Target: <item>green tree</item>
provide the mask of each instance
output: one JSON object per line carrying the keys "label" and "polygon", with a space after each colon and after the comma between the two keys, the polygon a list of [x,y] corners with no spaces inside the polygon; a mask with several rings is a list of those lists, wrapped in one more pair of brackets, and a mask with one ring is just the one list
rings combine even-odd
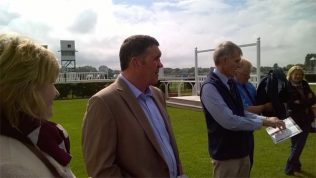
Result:
{"label": "green tree", "polygon": [[273,66],[273,68],[279,68],[278,64],[276,62]]}
{"label": "green tree", "polygon": [[83,67],[79,67],[74,70],[77,72],[97,72],[97,69],[95,67],[91,66],[81,66]]}
{"label": "green tree", "polygon": [[[307,71],[311,71],[313,70],[315,66],[316,54],[314,53],[309,53],[311,54],[307,54],[305,58],[305,62],[304,64],[305,68]],[[311,60],[313,57],[314,59],[313,61]]]}

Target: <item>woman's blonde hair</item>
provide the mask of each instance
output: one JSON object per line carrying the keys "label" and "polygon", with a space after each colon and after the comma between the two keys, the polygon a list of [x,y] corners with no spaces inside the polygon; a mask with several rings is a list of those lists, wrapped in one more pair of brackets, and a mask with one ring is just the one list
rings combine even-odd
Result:
{"label": "woman's blonde hair", "polygon": [[59,73],[59,65],[56,56],[51,52],[42,46],[33,42],[32,40],[16,34],[4,33],[0,33],[0,107],[1,111],[13,126],[18,127],[19,121],[19,115],[22,113],[39,119],[46,111],[46,105],[42,96],[39,90],[43,85],[55,82],[56,79]]}
{"label": "woman's blonde hair", "polygon": [[240,66],[237,70],[237,72],[243,72],[248,71],[246,72],[251,72],[252,66],[251,62],[246,58],[242,57],[239,63]]}
{"label": "woman's blonde hair", "polygon": [[287,80],[290,81],[291,79],[292,73],[297,70],[301,72],[303,76],[304,79],[304,71],[302,67],[295,65],[291,67],[288,71],[287,76]]}

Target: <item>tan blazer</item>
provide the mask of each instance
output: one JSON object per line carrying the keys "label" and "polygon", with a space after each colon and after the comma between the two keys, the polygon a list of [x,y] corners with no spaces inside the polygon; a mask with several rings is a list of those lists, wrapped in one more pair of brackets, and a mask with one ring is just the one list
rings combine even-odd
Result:
{"label": "tan blazer", "polygon": [[[83,123],[83,133],[82,138],[83,150],[83,154],[87,170],[89,176],[96,177],[169,177],[169,172],[168,167],[163,158],[162,152],[156,139],[150,124],[136,98],[123,80],[119,78],[112,84],[94,95],[89,101]],[[157,87],[150,87],[153,93],[154,99],[165,121],[165,125],[170,136],[171,145],[173,147],[178,167],[178,175],[182,174],[177,147],[174,136],[166,109],[165,101],[162,93]]]}

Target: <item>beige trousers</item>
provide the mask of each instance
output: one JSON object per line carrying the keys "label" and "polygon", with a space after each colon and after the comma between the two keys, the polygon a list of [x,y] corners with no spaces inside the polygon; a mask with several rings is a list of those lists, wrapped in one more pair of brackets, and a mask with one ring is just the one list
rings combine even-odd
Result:
{"label": "beige trousers", "polygon": [[246,156],[246,157],[238,159],[222,160],[216,160],[212,159],[213,169],[213,177],[216,178],[249,178],[250,168],[250,161],[249,156]]}

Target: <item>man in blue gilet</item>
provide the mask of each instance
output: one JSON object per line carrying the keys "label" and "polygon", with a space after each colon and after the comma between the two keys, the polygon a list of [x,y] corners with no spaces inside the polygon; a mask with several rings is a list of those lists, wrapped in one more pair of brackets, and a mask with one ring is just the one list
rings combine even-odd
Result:
{"label": "man in blue gilet", "polygon": [[241,98],[233,78],[235,71],[238,69],[242,54],[240,47],[229,41],[227,41],[220,44],[215,50],[213,56],[216,68],[209,73],[202,85],[200,95],[208,131],[208,141],[209,153],[212,158],[213,170],[213,175],[215,178],[232,177],[250,177],[250,163],[249,156],[251,148],[252,131],[259,129],[263,126],[267,126],[278,127],[282,129],[285,128],[284,122],[276,117],[266,117],[257,115],[244,110]]}

